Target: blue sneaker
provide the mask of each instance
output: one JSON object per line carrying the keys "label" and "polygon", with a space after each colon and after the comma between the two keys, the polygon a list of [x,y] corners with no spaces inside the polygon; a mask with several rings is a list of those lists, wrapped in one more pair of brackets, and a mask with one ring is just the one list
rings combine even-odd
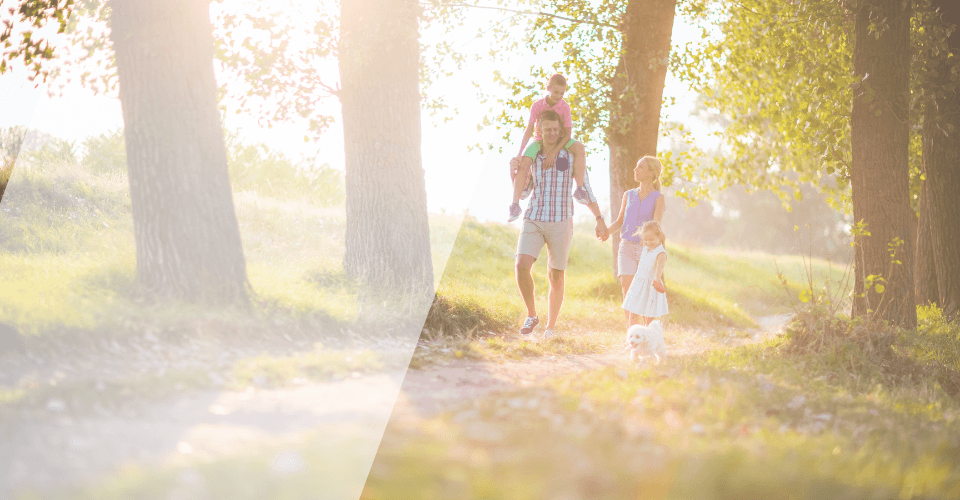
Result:
{"label": "blue sneaker", "polygon": [[522,335],[529,335],[539,323],[538,317],[534,316],[532,317],[527,317],[522,328],[520,329],[519,333]]}
{"label": "blue sneaker", "polygon": [[509,215],[508,222],[512,222],[518,219],[522,212],[521,208],[519,203],[512,203],[509,208]]}

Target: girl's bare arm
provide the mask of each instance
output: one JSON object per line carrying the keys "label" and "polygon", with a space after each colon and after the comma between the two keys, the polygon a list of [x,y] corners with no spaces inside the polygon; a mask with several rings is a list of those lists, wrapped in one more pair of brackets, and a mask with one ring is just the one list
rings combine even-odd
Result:
{"label": "girl's bare arm", "polygon": [[608,232],[612,233],[621,229],[623,222],[627,200],[628,192],[624,192],[622,200],[621,206],[618,217],[613,223],[608,226]]}
{"label": "girl's bare arm", "polygon": [[657,198],[655,203],[655,207],[654,211],[653,218],[658,224],[662,224],[662,219],[664,214],[665,208],[665,203],[664,196],[662,195]]}
{"label": "girl's bare arm", "polygon": [[656,258],[654,272],[654,282],[661,282],[662,276],[664,269],[667,256],[665,253],[660,253]]}

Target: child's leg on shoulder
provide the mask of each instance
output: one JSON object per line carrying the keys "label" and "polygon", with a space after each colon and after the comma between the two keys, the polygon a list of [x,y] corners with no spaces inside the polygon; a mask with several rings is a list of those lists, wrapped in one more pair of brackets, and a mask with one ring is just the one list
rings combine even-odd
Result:
{"label": "child's leg on shoulder", "polygon": [[523,193],[530,181],[531,175],[529,166],[524,166],[518,162],[517,167],[517,171],[514,176],[513,180],[514,188],[514,192],[513,203],[517,203],[523,196]]}

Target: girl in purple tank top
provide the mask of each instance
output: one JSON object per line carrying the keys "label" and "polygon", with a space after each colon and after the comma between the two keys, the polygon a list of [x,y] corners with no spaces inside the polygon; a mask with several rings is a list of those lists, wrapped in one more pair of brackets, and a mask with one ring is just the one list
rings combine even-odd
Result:
{"label": "girl in purple tank top", "polygon": [[[621,229],[621,241],[619,246],[617,271],[624,297],[629,289],[637,270],[643,248],[640,242],[638,232],[645,222],[652,221],[661,222],[665,208],[664,198],[660,191],[661,187],[659,177],[662,171],[662,163],[653,156],[645,156],[638,161],[634,171],[634,179],[640,183],[638,188],[629,190],[624,193],[618,218],[608,228],[609,234]],[[631,313],[625,311],[627,323],[630,326]],[[666,290],[657,289],[661,293]],[[657,283],[661,288],[663,284]]]}

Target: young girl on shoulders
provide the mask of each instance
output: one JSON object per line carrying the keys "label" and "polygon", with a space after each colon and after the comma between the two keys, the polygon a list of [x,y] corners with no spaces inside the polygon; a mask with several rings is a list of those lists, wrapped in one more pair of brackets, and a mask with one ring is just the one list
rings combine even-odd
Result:
{"label": "young girl on shoulders", "polygon": [[641,240],[643,249],[640,258],[636,274],[624,298],[622,306],[630,315],[628,321],[630,326],[637,324],[648,325],[651,321],[668,313],[667,299],[662,287],[662,276],[667,256],[664,246],[665,236],[659,224],[654,221],[645,222],[637,233]]}
{"label": "young girl on shoulders", "polygon": [[[586,167],[584,145],[578,141],[571,142],[572,134],[572,115],[570,107],[563,97],[567,88],[567,83],[564,76],[558,73],[551,76],[548,82],[546,96],[534,102],[530,109],[530,114],[519,152],[516,158],[517,163],[527,150],[527,144],[532,137],[542,143],[542,136],[537,123],[540,115],[545,111],[552,110],[561,116],[561,126],[564,131],[558,145],[549,148],[543,147],[539,152],[544,156],[543,167],[547,169],[552,168],[561,150],[568,149],[573,156],[573,175],[577,187],[574,193],[574,199],[581,203],[588,204],[589,200],[584,187],[584,174]],[[511,162],[511,181],[514,180],[517,170],[515,162]]]}
{"label": "young girl on shoulders", "polygon": [[[638,188],[629,190],[624,193],[618,217],[608,228],[608,233],[621,230],[621,238],[618,254],[617,274],[621,284],[623,296],[626,295],[637,272],[640,258],[643,248],[638,233],[642,225],[649,221],[661,222],[665,209],[665,201],[660,191],[661,185],[659,180],[662,170],[662,163],[653,156],[644,156],[638,161],[634,170],[634,178],[639,184]],[[630,321],[629,313],[625,312],[626,320]],[[655,285],[662,288],[662,282]]]}

